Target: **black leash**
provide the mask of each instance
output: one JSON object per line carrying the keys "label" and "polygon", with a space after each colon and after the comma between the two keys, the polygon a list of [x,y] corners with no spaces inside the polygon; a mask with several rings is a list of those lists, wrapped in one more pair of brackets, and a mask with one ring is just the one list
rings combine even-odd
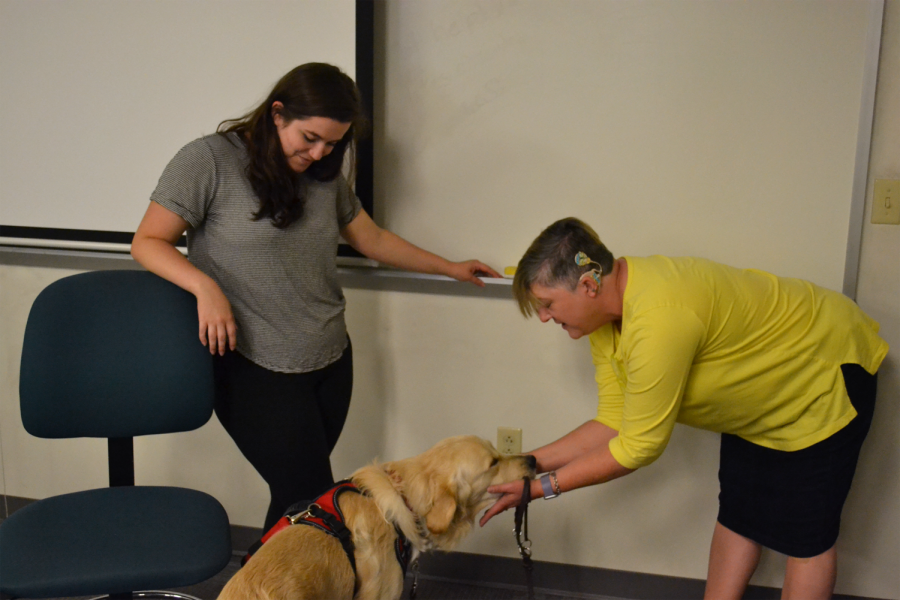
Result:
{"label": "black leash", "polygon": [[527,512],[527,507],[531,500],[531,480],[527,477],[523,477],[524,484],[522,496],[520,504],[516,507],[514,521],[515,525],[514,532],[518,549],[523,561],[523,566],[525,570],[528,593],[528,600],[535,600],[533,580],[533,565],[531,557],[531,541],[528,537]]}
{"label": "black leash", "polygon": [[418,579],[419,569],[418,556],[411,564],[413,572],[413,582],[410,591],[409,597],[411,600],[415,600],[417,595]]}
{"label": "black leash", "polygon": [[[520,504],[515,508],[514,523],[514,532],[518,548],[526,574],[528,600],[535,600],[533,580],[533,563],[531,557],[531,541],[528,537],[527,508],[531,500],[531,492],[530,485],[532,480],[527,477],[523,477],[524,486]],[[413,571],[413,581],[409,597],[414,600],[417,594],[419,565],[418,558],[411,563]]]}

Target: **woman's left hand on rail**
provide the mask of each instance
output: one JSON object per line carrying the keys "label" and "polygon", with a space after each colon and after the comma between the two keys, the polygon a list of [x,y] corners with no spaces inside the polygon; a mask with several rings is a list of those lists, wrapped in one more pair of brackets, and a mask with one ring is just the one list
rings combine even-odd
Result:
{"label": "woman's left hand on rail", "polygon": [[479,275],[495,278],[499,278],[502,276],[492,268],[477,260],[470,260],[459,262],[451,262],[447,275],[461,282],[469,282],[484,288],[485,283],[479,279]]}

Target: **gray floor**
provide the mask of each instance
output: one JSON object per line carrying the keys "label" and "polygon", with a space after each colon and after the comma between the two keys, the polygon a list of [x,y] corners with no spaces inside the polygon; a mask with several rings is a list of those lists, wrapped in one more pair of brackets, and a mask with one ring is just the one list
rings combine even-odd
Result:
{"label": "gray floor", "polygon": [[[420,576],[417,589],[416,600],[527,600],[527,593],[523,574],[522,586],[476,585],[440,578]],[[236,556],[224,571],[212,579],[197,585],[178,590],[198,597],[204,600],[214,600],[227,581],[239,568],[239,560]],[[618,600],[606,596],[588,595],[567,595],[539,590],[535,590],[535,600]],[[412,578],[408,576],[403,598],[409,598]]]}
{"label": "gray floor", "polygon": [[[527,600],[524,576],[522,586],[478,585],[457,582],[442,578],[420,576],[418,584],[416,600]],[[198,597],[202,600],[215,600],[224,585],[239,568],[240,560],[236,555],[224,570],[214,577],[201,583],[183,588],[176,588],[172,590]],[[608,596],[590,595],[569,595],[543,590],[535,590],[535,600],[619,600]],[[403,598],[408,598],[412,579],[407,577],[407,583]],[[83,600],[89,597],[80,596],[52,599],[55,600]]]}
{"label": "gray floor", "polygon": [[[467,570],[466,566],[457,566],[448,570],[444,569],[440,577],[432,575],[419,575],[416,600],[527,600],[527,595],[524,571],[522,574],[521,585],[492,584],[474,584],[468,580],[464,572],[458,580],[454,580],[454,573],[460,569]],[[191,595],[204,600],[215,600],[223,587],[240,567],[240,556],[236,553],[226,567],[218,574],[209,580],[190,586],[171,590]],[[535,600],[627,600],[623,598],[590,594],[566,593],[548,590],[535,589]],[[57,597],[50,600],[84,600],[93,596]],[[412,577],[408,576],[403,598],[409,598]],[[4,519],[4,506],[0,506],[0,524]],[[431,559],[433,555],[429,554],[424,559]],[[249,528],[245,535],[252,533]],[[250,546],[247,541],[243,546]]]}
{"label": "gray floor", "polygon": [[[670,600],[675,599],[694,600],[703,596],[703,581],[592,569],[535,561],[535,583],[557,589],[535,588],[535,600]],[[527,600],[524,571],[519,560],[461,554],[429,553],[422,557],[423,573],[419,578],[416,600]],[[227,566],[213,578],[195,585],[174,590],[205,600],[215,600],[226,583],[239,570],[240,556],[235,554]],[[236,548],[246,548],[259,536],[259,529],[233,527],[232,538]],[[777,600],[780,596],[780,589],[750,586],[744,596],[744,600]],[[836,594],[833,600],[872,600],[864,598]],[[0,500],[0,524],[4,519],[7,498]],[[408,576],[403,598],[408,598],[412,580]],[[88,596],[58,598],[54,600],[85,600]],[[560,587],[579,591],[561,592]],[[605,589],[607,595],[591,592]],[[489,581],[505,583],[472,583]]]}

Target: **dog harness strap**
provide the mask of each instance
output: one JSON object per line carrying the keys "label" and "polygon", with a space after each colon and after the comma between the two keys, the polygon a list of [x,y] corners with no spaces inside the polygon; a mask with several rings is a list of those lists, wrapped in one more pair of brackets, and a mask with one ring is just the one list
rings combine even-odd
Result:
{"label": "dog harness strap", "polygon": [[[273,536],[291,525],[309,525],[337,538],[341,543],[356,577],[356,567],[353,543],[350,530],[344,525],[344,516],[338,501],[341,494],[350,491],[357,493],[363,493],[349,480],[343,480],[311,502],[302,502],[292,505],[285,514],[261,539],[252,546],[242,561],[243,566],[257,550]],[[395,554],[405,577],[412,557],[413,547],[407,538],[395,524],[397,536],[394,544]]]}
{"label": "dog harness strap", "polygon": [[350,531],[344,524],[344,516],[337,501],[342,493],[349,491],[361,493],[354,483],[348,480],[343,480],[310,503],[302,502],[291,506],[283,517],[263,536],[261,540],[252,546],[242,562],[245,564],[256,551],[273,536],[289,526],[298,524],[309,525],[315,527],[339,540],[349,560],[356,577],[356,567],[353,544]]}
{"label": "dog harness strap", "polygon": [[[302,511],[293,515],[288,514],[287,518],[292,522],[318,525],[327,531],[328,520],[322,515],[328,515],[334,518],[339,525],[343,528],[344,517],[338,503],[338,498],[343,492],[350,491],[361,493],[352,482],[345,480],[340,482],[312,502]],[[313,512],[314,508],[322,509]],[[328,531],[333,534],[337,533]]]}
{"label": "dog harness strap", "polygon": [[395,554],[405,578],[412,555],[412,546],[408,539],[399,528],[395,524],[395,530],[397,534],[397,537],[394,544]]}
{"label": "dog harness strap", "polygon": [[349,491],[361,493],[354,483],[344,479],[315,500],[304,512],[289,518],[292,523],[313,526],[337,538],[340,542],[348,558],[355,576],[356,576],[356,567],[353,544],[350,531],[344,524],[344,517],[338,502],[339,496],[343,493]]}
{"label": "dog harness strap", "polygon": [[282,516],[279,520],[260,540],[260,545],[265,543],[273,536],[277,533],[291,525],[290,520],[288,516]]}
{"label": "dog harness strap", "polygon": [[313,526],[338,539],[340,542],[347,556],[355,577],[356,575],[356,566],[354,552],[354,545],[351,538],[351,533],[344,523],[332,514],[321,508],[315,504],[308,508],[309,516],[297,521],[296,524]]}

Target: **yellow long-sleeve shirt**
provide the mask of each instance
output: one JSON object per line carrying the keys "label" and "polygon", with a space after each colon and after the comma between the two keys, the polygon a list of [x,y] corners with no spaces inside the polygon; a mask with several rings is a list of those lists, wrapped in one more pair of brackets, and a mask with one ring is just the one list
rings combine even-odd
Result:
{"label": "yellow long-sleeve shirt", "polygon": [[628,270],[621,329],[610,323],[591,334],[590,339],[599,392],[597,420],[620,432],[610,443],[611,454],[623,466],[634,469],[649,464],[663,453],[676,422],[714,431],[735,434],[755,444],[784,451],[799,450],[827,438],[850,422],[856,414],[843,384],[840,366],[846,363],[858,364],[874,374],[888,351],[888,344],[877,335],[878,325],[845,296],[799,279],[781,278],[758,270],[741,270],[702,259],[656,257],[627,258]]}

